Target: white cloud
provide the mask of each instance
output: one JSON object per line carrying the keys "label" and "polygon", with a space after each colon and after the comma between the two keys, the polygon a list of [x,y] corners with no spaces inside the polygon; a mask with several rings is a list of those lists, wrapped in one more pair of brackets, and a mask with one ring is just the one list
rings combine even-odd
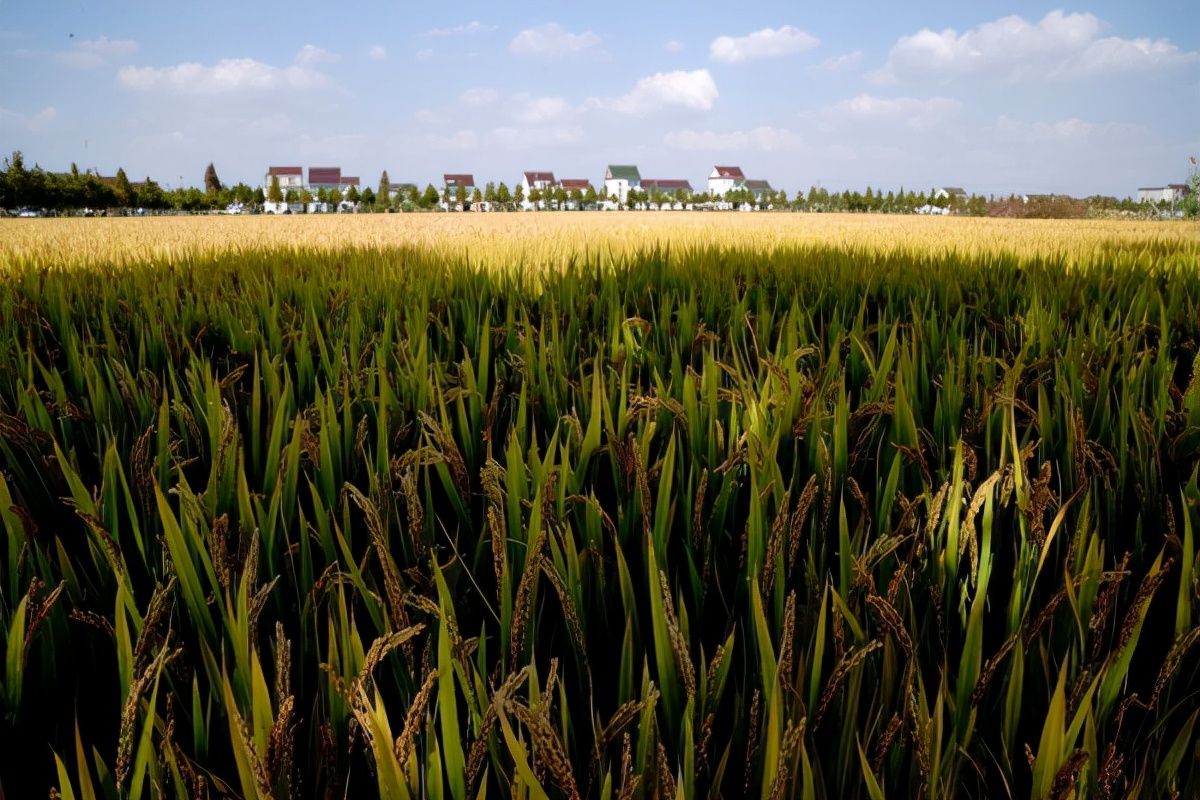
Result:
{"label": "white cloud", "polygon": [[693,71],[675,71],[656,74],[639,80],[631,91],[622,97],[606,100],[594,99],[590,102],[594,107],[605,108],[627,114],[637,114],[651,112],[667,106],[678,106],[700,110],[710,110],[720,93],[707,68]]}
{"label": "white cloud", "polygon": [[381,61],[387,59],[387,52],[386,48],[380,45],[377,45],[370,48],[367,53],[367,57],[371,60],[376,61]]}
{"label": "white cloud", "polygon": [[433,57],[435,51],[431,48],[425,48],[416,52],[415,56],[416,60],[425,61]]}
{"label": "white cloud", "polygon": [[814,71],[833,72],[844,71],[853,69],[861,63],[862,57],[862,51],[854,51],[854,52],[837,56],[827,59],[819,64],[809,67],[809,69]]}
{"label": "white cloud", "polygon": [[442,28],[432,29],[419,34],[423,37],[440,37],[466,35],[488,32],[492,31],[496,29],[496,25],[488,25],[476,20],[464,25]]}
{"label": "white cloud", "polygon": [[320,72],[297,65],[281,68],[250,59],[225,59],[212,66],[191,62],[161,68],[149,67],[124,67],[118,73],[119,82],[127,88],[143,91],[166,91],[172,93],[200,95],[221,95],[245,92],[274,92],[284,90],[302,91],[332,87],[332,81]]}
{"label": "white cloud", "polygon": [[414,117],[419,123],[431,125],[442,124],[449,122],[448,118],[430,109],[423,108],[414,113]]}
{"label": "white cloud", "polygon": [[341,58],[336,54],[319,47],[306,43],[296,56],[295,63],[304,65],[322,63],[332,63],[337,61]]}
{"label": "white cloud", "polygon": [[600,37],[591,31],[586,31],[580,34],[570,33],[556,23],[548,23],[537,27],[523,30],[510,42],[509,50],[518,55],[548,58],[561,58],[591,52],[600,44]]}
{"label": "white cloud", "polygon": [[803,142],[800,136],[786,129],[764,126],[745,131],[737,131],[722,133],[687,130],[667,133],[664,139],[665,144],[676,149],[695,151],[766,150],[781,150],[800,146]]}
{"label": "white cloud", "polygon": [[1148,135],[1149,131],[1144,125],[1114,122],[1098,123],[1072,118],[1051,122],[1041,122],[1027,123],[1002,115],[997,122],[997,131],[1010,140],[1016,140],[1029,143],[1044,142],[1070,143],[1080,145],[1107,139],[1118,140],[1132,140]]}
{"label": "white cloud", "polygon": [[726,63],[734,63],[756,58],[773,57],[790,54],[814,47],[819,44],[819,40],[806,32],[789,25],[776,29],[766,28],[741,37],[720,36],[710,44],[710,58],[715,61]]}
{"label": "white cloud", "polygon": [[462,92],[459,96],[459,101],[461,105],[475,107],[487,105],[493,103],[499,98],[499,94],[496,90],[489,88],[471,88]]}
{"label": "white cloud", "polygon": [[664,48],[665,51],[671,53],[676,53],[682,51],[684,48],[684,44],[676,40],[671,40],[665,43]]}
{"label": "white cloud", "polygon": [[512,101],[515,117],[526,122],[542,122],[558,118],[567,112],[569,104],[561,97],[533,97],[523,93],[513,96]]}
{"label": "white cloud", "polygon": [[488,135],[488,143],[511,149],[522,149],[575,143],[581,141],[585,135],[583,128],[578,126],[537,126],[521,128],[506,126],[492,128]]}
{"label": "white cloud", "polygon": [[949,79],[955,76],[975,74],[1007,81],[1026,79],[1069,78],[1166,66],[1200,59],[1200,53],[1181,51],[1167,40],[1129,39],[1099,36],[1105,24],[1092,14],[1055,10],[1035,24],[1015,15],[982,24],[961,34],[952,29],[936,32],[926,29],[900,39],[893,47],[883,68],[868,76],[877,83],[891,83],[900,80]]}
{"label": "white cloud", "polygon": [[438,150],[476,150],[480,144],[480,135],[472,129],[464,129],[447,136],[435,134],[426,134],[425,141],[428,145]]}
{"label": "white cloud", "polygon": [[119,60],[137,51],[137,43],[132,40],[112,40],[102,36],[98,39],[84,40],[73,43],[69,50],[57,53],[55,57],[59,62],[69,66],[84,69],[97,68],[111,61]]}
{"label": "white cloud", "polygon": [[6,109],[0,108],[0,130],[10,128],[25,131],[38,132],[47,130],[53,123],[57,117],[57,110],[53,107],[47,107],[33,114],[27,114]]}
{"label": "white cloud", "polygon": [[915,130],[926,130],[958,114],[963,104],[956,99],[944,97],[921,99],[909,97],[883,98],[863,94],[826,107],[821,110],[821,116],[827,119],[854,120],[862,122],[882,121],[891,126],[900,126]]}

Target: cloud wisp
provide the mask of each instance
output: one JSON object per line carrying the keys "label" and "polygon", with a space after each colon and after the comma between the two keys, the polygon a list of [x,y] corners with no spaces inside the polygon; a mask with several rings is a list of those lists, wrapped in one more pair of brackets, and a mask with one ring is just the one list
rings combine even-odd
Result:
{"label": "cloud wisp", "polygon": [[1056,9],[1035,23],[1014,15],[988,22],[961,33],[949,28],[940,32],[927,29],[903,37],[893,46],[884,67],[867,75],[873,82],[886,84],[907,81],[947,81],[956,77],[974,75],[1010,82],[1038,79],[1069,79],[1171,66],[1200,59],[1200,52],[1185,52],[1165,39],[1102,37],[1104,23],[1091,13],[1067,13]]}
{"label": "cloud wisp", "polygon": [[616,98],[591,100],[592,106],[625,114],[645,114],[671,106],[704,111],[711,110],[720,94],[715,83],[707,68],[691,71],[662,72],[640,79],[629,93]]}
{"label": "cloud wisp", "polygon": [[77,69],[94,69],[115,61],[119,61],[133,54],[139,48],[135,41],[127,39],[115,40],[102,36],[96,39],[85,39],[73,43],[70,49],[55,54],[55,59],[60,63]]}
{"label": "cloud wisp", "polygon": [[587,54],[592,55],[601,55],[599,48],[601,40],[599,36],[590,30],[578,34],[569,32],[557,23],[552,22],[533,28],[524,29],[513,38],[509,45],[509,51],[520,56],[551,59],[559,59]]}
{"label": "cloud wisp", "polygon": [[766,28],[741,37],[723,36],[717,38],[710,45],[709,52],[711,60],[722,63],[735,63],[756,59],[784,56],[815,47],[819,44],[819,39],[804,31],[789,25],[785,25],[777,29]]}

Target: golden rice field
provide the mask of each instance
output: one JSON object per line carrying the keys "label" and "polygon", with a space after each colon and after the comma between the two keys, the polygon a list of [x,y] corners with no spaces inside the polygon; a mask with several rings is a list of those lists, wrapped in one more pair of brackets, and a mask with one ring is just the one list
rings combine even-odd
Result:
{"label": "golden rice field", "polygon": [[364,798],[454,800],[896,799],[1121,800],[1200,797],[1200,232],[1194,224],[778,214],[541,214],[0,220],[0,797],[82,800]]}
{"label": "golden rice field", "polygon": [[576,213],[335,215],[266,217],[204,216],[106,219],[0,219],[0,265],[27,258],[46,265],[131,263],[149,257],[167,257],[277,246],[326,249],[411,245],[466,255],[477,263],[555,265],[581,252],[607,253],[615,260],[649,245],[735,247],[769,249],[791,244],[896,249],[973,254],[1004,252],[1025,256],[1054,254],[1072,260],[1086,260],[1101,249],[1135,250],[1153,242],[1200,244],[1200,225],[1120,220],[1020,220],[983,218],[840,214],[646,212],[638,213],[580,212]]}

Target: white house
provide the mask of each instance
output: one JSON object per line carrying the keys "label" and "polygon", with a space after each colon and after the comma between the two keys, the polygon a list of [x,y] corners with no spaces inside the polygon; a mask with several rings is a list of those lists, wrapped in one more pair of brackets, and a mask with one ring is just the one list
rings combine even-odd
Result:
{"label": "white house", "polygon": [[631,189],[636,190],[640,189],[641,183],[640,174],[637,167],[632,165],[609,165],[606,171],[604,183],[604,197],[617,197],[619,202],[624,203]]}
{"label": "white house", "polygon": [[944,199],[951,200],[958,199],[965,202],[968,196],[964,189],[957,187],[941,187],[936,190],[933,195],[934,199]]}
{"label": "white house", "polygon": [[343,175],[340,167],[310,167],[308,171],[308,190],[315,195],[320,189],[345,194],[351,187],[358,188],[361,180],[357,177]]}
{"label": "white house", "polygon": [[1165,202],[1172,203],[1182,201],[1188,192],[1188,187],[1183,184],[1170,184],[1164,187],[1158,187],[1138,188],[1138,203],[1154,203]]}
{"label": "white house", "polygon": [[743,188],[746,180],[745,176],[741,168],[736,166],[715,166],[707,179],[708,193],[714,197],[723,197],[730,191],[736,188]]}
{"label": "white house", "polygon": [[556,184],[554,176],[552,172],[535,171],[527,171],[523,173],[522,184],[524,196],[528,198],[533,190],[537,190],[544,193],[549,190],[553,190]]}
{"label": "white house", "polygon": [[270,188],[273,178],[277,178],[281,190],[286,193],[290,188],[299,191],[303,186],[303,168],[298,166],[270,166],[264,177],[264,191]]}

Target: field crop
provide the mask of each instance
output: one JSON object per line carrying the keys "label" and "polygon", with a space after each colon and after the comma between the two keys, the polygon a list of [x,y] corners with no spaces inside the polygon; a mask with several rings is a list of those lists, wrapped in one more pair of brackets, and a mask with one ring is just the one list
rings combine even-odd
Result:
{"label": "field crop", "polygon": [[883,219],[779,215],[559,214],[296,219],[2,221],[0,244],[0,781],[11,796],[122,797],[652,798],[1200,797],[1200,577],[1200,234],[1182,225]]}

